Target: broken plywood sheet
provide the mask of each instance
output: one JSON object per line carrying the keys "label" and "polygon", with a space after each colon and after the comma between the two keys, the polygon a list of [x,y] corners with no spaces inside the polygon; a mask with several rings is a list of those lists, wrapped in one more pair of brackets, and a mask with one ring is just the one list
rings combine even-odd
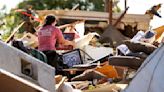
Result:
{"label": "broken plywood sheet", "polygon": [[[95,47],[90,45],[86,45],[84,48],[84,50],[88,55],[94,59],[94,61],[95,61],[99,60],[107,56],[108,56],[108,55],[113,53],[113,48],[107,47]],[[84,59],[84,63],[87,63],[85,64],[89,63],[93,62],[93,61],[85,60]],[[87,57],[86,53],[85,55],[84,53],[85,56],[83,57]]]}

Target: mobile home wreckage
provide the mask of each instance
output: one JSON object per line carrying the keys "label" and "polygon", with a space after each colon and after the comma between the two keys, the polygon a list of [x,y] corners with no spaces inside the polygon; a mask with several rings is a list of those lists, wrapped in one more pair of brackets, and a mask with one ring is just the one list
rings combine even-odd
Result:
{"label": "mobile home wreckage", "polygon": [[[29,32],[25,33],[25,35],[20,39],[25,42],[17,44],[23,46],[17,49],[12,46],[6,44],[12,40],[14,35],[24,23],[24,22],[17,27],[5,42],[0,42],[0,78],[1,86],[0,91],[7,92],[13,91],[20,92],[18,91],[33,92],[121,92],[119,91],[128,92],[158,92],[163,90],[162,83],[159,79],[162,79],[162,73],[157,73],[157,71],[162,72],[163,61],[163,56],[164,48],[162,40],[163,34],[163,26],[162,26],[154,30],[157,32],[156,39],[160,44],[157,46],[150,44],[141,43],[137,44],[126,40],[134,40],[138,39],[138,34],[142,29],[142,33],[147,36],[151,37],[155,35],[146,31],[149,30],[149,25],[151,18],[148,14],[138,15],[140,14],[125,14],[129,7],[127,7],[124,12],[119,14],[115,14],[104,12],[87,11],[73,10],[39,10],[35,11],[41,16],[44,16],[48,14],[54,14],[59,19],[63,21],[72,21],[66,23],[68,24],[59,25],[58,28],[66,30],[63,35],[77,44],[75,48],[67,46],[57,46],[57,52],[61,54],[64,61],[70,67],[62,70],[67,73],[64,77],[60,75],[55,75],[55,68],[50,66],[46,63],[47,59],[43,53],[35,49],[38,45],[37,36]],[[129,56],[125,53],[118,53],[122,50],[117,47],[123,44],[123,43],[128,46],[131,51],[143,53],[135,54]],[[86,30],[90,33],[86,34],[85,31],[85,27],[101,27],[103,30],[100,35],[93,30]],[[130,83],[126,80],[127,78],[131,79],[129,76],[135,71],[137,73],[131,75],[134,77]],[[30,53],[27,53],[25,46],[29,46],[32,48]],[[138,51],[134,50],[133,47],[135,44]],[[75,33],[78,33],[78,37],[76,37]],[[123,63],[119,62],[124,59]],[[127,81],[129,84],[128,86]]]}

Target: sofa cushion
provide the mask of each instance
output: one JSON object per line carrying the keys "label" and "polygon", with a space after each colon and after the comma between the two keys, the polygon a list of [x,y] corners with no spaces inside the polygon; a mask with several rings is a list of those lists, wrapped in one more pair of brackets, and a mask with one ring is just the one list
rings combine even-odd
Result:
{"label": "sofa cushion", "polygon": [[136,42],[126,41],[124,42],[130,50],[131,51],[135,53],[138,52],[143,52],[149,55],[150,54],[154,51],[157,47],[151,44],[142,42]]}

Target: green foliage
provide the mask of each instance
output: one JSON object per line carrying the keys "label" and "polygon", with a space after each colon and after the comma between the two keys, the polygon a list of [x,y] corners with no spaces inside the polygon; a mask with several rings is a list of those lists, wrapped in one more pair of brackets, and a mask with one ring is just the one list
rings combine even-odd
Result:
{"label": "green foliage", "polygon": [[88,10],[99,11],[103,11],[104,9],[104,4],[103,0],[28,0],[21,2],[18,6],[18,8],[27,8],[24,6],[31,5],[34,7],[32,8],[36,10],[53,9],[72,9],[75,5],[79,4],[79,9],[82,10]]}
{"label": "green foliage", "polygon": [[6,23],[5,24],[2,28],[1,26],[1,30],[5,31],[4,32],[4,34],[2,36],[2,40],[4,40],[11,34],[14,29],[21,21],[20,16],[19,18],[20,14],[15,12],[12,10],[11,10],[9,14],[5,13],[3,14],[6,16],[3,16],[2,21]]}
{"label": "green foliage", "polygon": [[[79,8],[79,10],[96,11],[104,11],[104,1],[106,0],[24,0],[23,2],[19,3],[17,7],[19,8],[17,9],[24,9],[28,8],[28,5],[31,5],[32,6],[34,10],[44,10],[48,9],[46,10],[59,9],[72,9],[75,5],[79,4],[78,10]],[[9,14],[4,13],[0,13],[0,19],[4,21],[5,22],[5,26],[1,27],[0,26],[0,30],[6,30],[5,33],[2,38],[5,39],[12,33],[13,29],[19,25],[22,21],[22,14],[19,13],[21,12],[16,12],[13,10],[11,10]],[[19,33],[23,33],[24,31],[24,29],[20,28]],[[118,12],[120,11],[119,7],[117,7],[114,11]],[[37,23],[35,23],[34,26],[39,24]],[[5,5],[4,8],[5,10]]]}
{"label": "green foliage", "polygon": [[[46,10],[57,9],[72,9],[75,5],[79,4],[79,9],[82,10],[86,10],[103,11],[104,9],[104,5],[102,4],[104,4],[103,0],[26,0],[18,4],[18,9],[27,9],[30,4],[32,6],[34,10],[43,10],[48,9]],[[11,10],[9,14],[6,14],[3,18],[6,24],[5,23],[5,27],[3,27],[3,30],[6,30],[4,35],[2,37],[3,41],[4,40],[11,34],[15,27],[17,27],[22,21],[22,14],[19,13],[21,12],[16,12],[13,10]],[[22,28],[19,29],[19,34],[21,35],[25,30]],[[35,27],[39,24],[34,22],[34,25]]]}

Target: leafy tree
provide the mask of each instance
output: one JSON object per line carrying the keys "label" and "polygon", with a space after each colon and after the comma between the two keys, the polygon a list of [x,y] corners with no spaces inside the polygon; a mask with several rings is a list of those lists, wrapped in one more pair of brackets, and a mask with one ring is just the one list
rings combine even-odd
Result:
{"label": "leafy tree", "polygon": [[[102,11],[103,9],[103,0],[24,0],[23,2],[19,3],[17,7],[19,8],[17,9],[25,9],[30,5],[32,6],[34,10],[43,10],[48,9],[46,10],[57,9],[72,9],[75,5],[79,4],[79,9],[82,10],[93,10]],[[5,22],[5,26],[1,29],[7,30],[3,36],[4,39],[6,39],[17,25],[18,25],[23,21],[22,18],[22,14],[18,13],[20,12],[15,12],[15,10],[11,10],[9,14],[6,13],[2,15],[4,16],[0,18],[3,19]],[[21,28],[19,32],[22,32],[25,31]],[[37,24],[36,22],[35,24]]]}
{"label": "leafy tree", "polygon": [[35,10],[40,10],[49,9],[47,10],[52,9],[72,9],[72,7],[73,7],[77,4],[79,4],[79,9],[82,10],[88,10],[99,11],[103,11],[104,9],[104,1],[102,0],[29,0],[21,2],[18,6],[18,8],[25,8],[26,5],[32,5]]}
{"label": "leafy tree", "polygon": [[[13,24],[12,26],[13,22],[13,18],[14,19],[12,15],[10,14],[8,14],[6,13],[7,9],[6,11],[6,6],[4,5],[0,10],[0,23],[1,21],[0,25],[1,23],[0,30],[2,34],[3,32],[2,37],[2,41],[5,37],[6,39],[10,33],[11,32],[7,30],[12,30]],[[4,24],[5,24],[5,25],[4,26]],[[4,34],[4,35],[3,36],[3,34]]]}
{"label": "leafy tree", "polygon": [[[17,8],[20,9],[26,9],[28,5],[31,5],[32,6],[34,10],[44,10],[48,9],[46,10],[59,9],[72,9],[75,5],[79,4],[79,10],[96,11],[104,11],[104,5],[105,7],[104,2],[106,0],[26,0],[22,1],[22,2],[18,4]],[[3,19],[4,20],[6,24],[5,23],[5,27],[1,28],[0,29],[3,29],[8,30],[4,36],[3,34],[3,38],[6,39],[8,37],[15,27],[23,21],[22,18],[22,14],[18,13],[20,12],[15,12],[15,10],[11,10],[9,14],[4,13],[2,17],[1,13],[2,14],[1,12],[0,17],[1,15],[0,19]],[[22,32],[25,30],[21,29],[20,28],[20,32]]]}
{"label": "leafy tree", "polygon": [[5,25],[1,27],[1,31],[2,29],[4,31],[4,35],[2,35],[2,40],[5,40],[11,33],[14,29],[21,21],[20,22],[20,17],[17,17],[21,15],[20,14],[13,12],[15,11],[10,11],[10,13],[9,14],[5,13],[5,16],[2,17],[2,21],[6,24]]}

